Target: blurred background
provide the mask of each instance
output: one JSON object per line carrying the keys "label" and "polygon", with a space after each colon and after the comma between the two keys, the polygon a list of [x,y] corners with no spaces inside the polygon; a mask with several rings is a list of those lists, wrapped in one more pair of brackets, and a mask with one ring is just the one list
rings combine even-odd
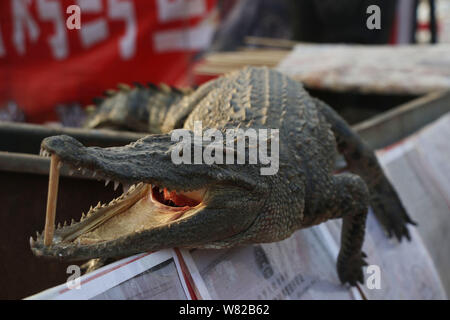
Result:
{"label": "blurred background", "polygon": [[[116,87],[117,83],[151,82],[180,86],[194,87],[221,73],[245,64],[277,65],[283,57],[297,42],[309,43],[386,44],[394,46],[406,44],[443,43],[450,42],[450,0],[346,0],[342,1],[288,0],[96,0],[8,0],[0,2],[0,120],[40,123],[52,122],[67,126],[81,126],[85,115],[85,108],[92,103],[94,97],[101,96],[105,90]],[[371,30],[366,27],[367,6],[377,4],[381,10],[381,30]],[[74,4],[81,8],[81,29],[68,29],[66,8]],[[227,51],[245,52],[234,56],[215,56],[210,53]],[[251,48],[274,49],[265,53],[256,50],[251,58],[244,53]],[[394,104],[409,97],[393,97]]]}

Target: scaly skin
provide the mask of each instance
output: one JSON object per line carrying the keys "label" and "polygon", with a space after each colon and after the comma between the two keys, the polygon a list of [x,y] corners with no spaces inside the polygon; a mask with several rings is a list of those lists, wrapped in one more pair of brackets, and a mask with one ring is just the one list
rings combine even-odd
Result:
{"label": "scaly skin", "polygon": [[178,89],[162,84],[159,86],[149,83],[147,88],[143,84],[136,83],[134,89],[124,84],[118,85],[118,90],[106,90],[103,97],[98,97],[94,99],[95,105],[91,106],[96,110],[88,118],[83,126],[91,129],[98,128],[104,128],[155,133],[161,133],[160,129],[163,122],[170,107],[192,92],[192,89]]}
{"label": "scaly skin", "polygon": [[[254,243],[274,242],[287,238],[296,230],[309,227],[334,218],[343,218],[341,246],[337,264],[337,271],[342,282],[354,285],[363,280],[362,267],[365,263],[361,249],[364,239],[365,222],[370,196],[375,212],[390,233],[394,233],[399,239],[403,236],[409,237],[406,223],[411,222],[394,190],[382,172],[374,155],[335,112],[324,103],[309,96],[300,84],[276,71],[265,68],[245,68],[205,84],[170,108],[160,130],[166,134],[150,135],[127,146],[110,148],[85,147],[73,138],[66,136],[48,137],[41,144],[46,152],[57,155],[64,163],[94,171],[102,178],[128,183],[142,182],[178,191],[205,190],[200,207],[190,209],[180,217],[176,216],[169,222],[158,225],[147,225],[142,229],[97,242],[82,236],[74,239],[73,230],[93,223],[102,207],[91,210],[88,218],[71,226],[57,229],[52,246],[44,247],[42,236],[31,240],[31,248],[36,255],[72,260],[94,258],[121,257],[141,252],[171,247],[223,248]],[[174,164],[169,156],[178,143],[171,140],[170,130],[182,127],[192,131],[195,120],[201,120],[204,128],[216,128],[222,130],[230,128],[268,128],[279,129],[279,172],[274,175],[260,175],[261,164]],[[351,170],[360,174],[366,181],[354,173],[333,174],[337,148],[344,154]],[[115,221],[102,227],[106,230],[116,226]]]}

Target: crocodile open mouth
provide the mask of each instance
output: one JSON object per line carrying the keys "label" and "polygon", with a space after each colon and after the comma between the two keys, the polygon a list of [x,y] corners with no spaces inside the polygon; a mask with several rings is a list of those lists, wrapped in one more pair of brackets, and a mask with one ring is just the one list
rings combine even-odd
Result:
{"label": "crocodile open mouth", "polygon": [[[124,193],[107,204],[98,203],[95,207],[91,206],[86,214],[82,213],[79,222],[72,221],[70,225],[65,224],[54,229],[59,172],[62,162],[57,156],[43,150],[40,155],[51,156],[51,169],[49,179],[49,192],[47,208],[46,225],[44,232],[44,244],[47,246],[55,244],[74,243],[81,245],[88,245],[113,240],[134,233],[170,224],[192,215],[205,206],[204,201],[206,192],[205,188],[189,191],[168,190],[167,188],[153,184],[141,182],[129,186],[124,184]],[[85,174],[91,174],[99,179],[105,178],[105,186],[109,183],[109,179],[104,177],[104,173],[80,167],[75,169]],[[114,182],[114,187],[116,190],[120,182]],[[35,240],[30,238],[32,248]],[[63,163],[70,167],[71,163]]]}

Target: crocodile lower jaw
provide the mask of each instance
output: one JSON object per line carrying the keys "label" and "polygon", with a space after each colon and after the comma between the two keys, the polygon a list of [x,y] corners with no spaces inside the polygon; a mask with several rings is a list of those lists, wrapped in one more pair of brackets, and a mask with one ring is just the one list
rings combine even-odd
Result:
{"label": "crocodile lower jaw", "polygon": [[[152,184],[142,182],[129,186],[124,186],[124,193],[107,204],[98,203],[95,207],[91,206],[87,214],[81,213],[81,220],[77,222],[73,220],[71,224],[58,225],[52,238],[52,244],[74,243],[80,245],[94,244],[114,240],[135,233],[157,227],[165,226],[192,215],[206,206],[203,202],[206,192],[205,188],[186,192],[171,190]],[[99,177],[103,175],[99,172],[90,173],[88,169],[79,168],[73,170],[78,170],[82,173]],[[48,152],[43,151],[40,155],[51,156]],[[35,241],[32,237],[29,244],[33,247]],[[49,190],[49,193],[57,194],[57,190]],[[120,183],[114,181],[115,190]],[[105,178],[105,186],[109,183],[109,179]]]}
{"label": "crocodile lower jaw", "polygon": [[[192,205],[177,206],[165,204],[169,201],[161,202],[161,193],[159,193],[160,188],[149,184],[140,183],[136,186],[132,186],[123,199],[119,198],[113,200],[109,205],[102,207],[105,212],[96,215],[92,222],[88,223],[85,228],[80,228],[78,234],[73,234],[68,238],[61,240],[64,241],[71,240],[79,244],[90,244],[117,239],[117,238],[153,228],[164,226],[175,222],[193,214],[205,205],[201,202],[197,202],[192,199],[187,199],[193,201]],[[88,213],[87,220],[94,213]],[[184,193],[176,193],[182,197]],[[202,190],[197,191],[200,194]]]}

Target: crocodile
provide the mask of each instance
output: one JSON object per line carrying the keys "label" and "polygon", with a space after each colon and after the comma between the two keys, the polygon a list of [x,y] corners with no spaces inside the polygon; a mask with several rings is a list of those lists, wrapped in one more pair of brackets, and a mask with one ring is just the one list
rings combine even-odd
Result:
{"label": "crocodile", "polygon": [[[341,282],[353,285],[363,281],[363,267],[366,263],[362,247],[369,204],[389,236],[410,239],[408,224],[415,224],[408,216],[396,192],[383,172],[374,153],[336,112],[325,103],[309,95],[302,84],[275,70],[263,67],[246,67],[205,83],[164,112],[167,116],[158,129],[163,133],[149,135],[125,146],[104,148],[84,146],[74,138],[64,135],[44,138],[41,145],[42,154],[56,156],[63,164],[98,178],[127,186],[122,195],[108,203],[91,207],[87,214],[82,213],[80,221],[56,228],[51,246],[44,245],[43,235],[38,233],[37,238],[30,238],[30,246],[35,255],[69,260],[102,259],[123,257],[142,252],[174,247],[189,248],[228,248],[239,245],[274,242],[287,238],[296,230],[313,226],[328,220],[342,218],[341,246],[337,260],[337,273]],[[258,163],[173,163],[171,156],[174,151],[179,152],[180,141],[172,139],[172,133],[183,130],[195,138],[193,130],[197,121],[201,121],[204,129],[215,128],[223,132],[227,129],[278,129],[279,169],[276,174],[263,175],[260,170],[266,164]],[[335,173],[334,166],[338,152],[344,155],[349,172]],[[226,146],[222,151],[237,154],[237,142]],[[194,139],[189,145],[192,151],[197,146]],[[246,153],[253,145],[245,142]]]}
{"label": "crocodile", "polygon": [[111,89],[105,91],[102,96],[94,98],[93,104],[86,107],[90,114],[83,125],[85,128],[94,129],[108,129],[155,133],[161,133],[160,128],[171,106],[175,105],[185,96],[193,92],[192,88],[176,88],[163,83],[156,85],[152,83],[144,84],[136,82],[134,87],[122,83],[117,86],[117,90]]}

